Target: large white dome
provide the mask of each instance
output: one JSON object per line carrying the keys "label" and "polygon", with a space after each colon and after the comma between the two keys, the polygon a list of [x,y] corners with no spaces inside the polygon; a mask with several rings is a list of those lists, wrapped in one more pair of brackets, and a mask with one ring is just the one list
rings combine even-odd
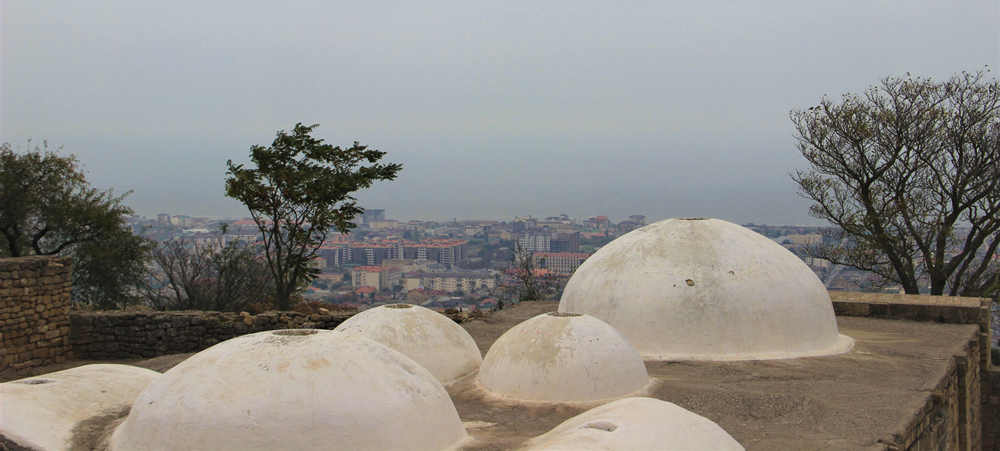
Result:
{"label": "large white dome", "polygon": [[111,449],[116,451],[133,450],[324,450],[333,448],[349,450],[449,450],[468,436],[444,387],[426,370],[402,354],[366,338],[338,332],[300,329],[255,333],[226,341],[194,355],[162,375],[141,392],[125,422],[112,434]]}
{"label": "large white dome", "polygon": [[527,451],[585,451],[648,450],[684,451],[695,450],[744,451],[743,447],[718,425],[707,419],[671,403],[655,399],[639,397],[619,400],[594,408],[569,419],[548,432],[528,442]]}
{"label": "large white dome", "polygon": [[698,359],[715,360],[770,359],[832,354],[847,351],[854,341],[839,334],[830,298],[822,283],[800,259],[772,241],[748,229],[722,220],[701,218],[680,218],[662,221],[628,233],[602,248],[581,265],[567,284],[558,310],[586,313],[604,321],[621,331],[646,358],[670,360]]}
{"label": "large white dome", "polygon": [[622,334],[610,326],[588,315],[554,312],[539,315],[510,329],[493,344],[483,362],[479,377],[480,384],[488,391],[506,397],[526,400],[564,402],[584,402],[622,397],[642,389],[650,382],[641,356]]}
{"label": "large white dome", "polygon": [[477,344],[467,331],[446,316],[426,308],[407,304],[393,304],[367,310],[351,317],[335,329],[336,331],[357,334],[385,345],[411,358],[426,369],[444,384],[448,384],[477,370],[482,362],[482,356]]}

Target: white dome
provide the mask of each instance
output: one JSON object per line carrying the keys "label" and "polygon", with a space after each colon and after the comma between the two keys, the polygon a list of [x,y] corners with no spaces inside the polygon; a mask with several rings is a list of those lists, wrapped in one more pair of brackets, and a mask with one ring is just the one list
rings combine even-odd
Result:
{"label": "white dome", "polygon": [[330,331],[299,329],[255,333],[225,341],[193,356],[160,376],[140,394],[126,420],[111,437],[111,450],[216,450],[220,451],[349,449],[354,450],[447,450],[468,436],[444,387],[430,373],[405,356],[385,346],[362,337]]}
{"label": "white dome", "polygon": [[528,442],[526,451],[576,451],[655,450],[676,451],[700,450],[743,451],[743,447],[718,425],[707,419],[668,402],[655,399],[638,397],[619,400],[594,408],[567,420],[552,430]]}
{"label": "white dome", "polygon": [[649,382],[645,366],[638,351],[614,328],[588,315],[555,312],[539,315],[508,330],[492,345],[483,362],[478,380],[485,389],[497,395],[524,400],[566,402],[582,402],[616,398],[628,395],[644,388]]}
{"label": "white dome", "polygon": [[683,359],[729,360],[784,358],[832,354],[849,350],[854,340],[839,335],[830,297],[822,283],[800,259],[769,239],[746,228],[722,220],[698,218],[665,220],[628,233],[605,246],[583,263],[568,282],[558,310],[586,313],[604,321],[621,331],[647,358],[668,360]]}
{"label": "white dome", "polygon": [[385,345],[409,357],[425,368],[443,384],[448,384],[477,370],[482,362],[482,355],[476,343],[466,330],[447,317],[427,308],[405,304],[394,304],[367,310],[351,317],[334,330],[341,332],[357,334]]}
{"label": "white dome", "polygon": [[127,365],[107,364],[92,364],[30,378],[0,384],[0,435],[27,449],[53,450],[68,450],[72,448],[73,431],[79,423],[98,414],[127,409],[146,386],[161,374],[147,369]]}

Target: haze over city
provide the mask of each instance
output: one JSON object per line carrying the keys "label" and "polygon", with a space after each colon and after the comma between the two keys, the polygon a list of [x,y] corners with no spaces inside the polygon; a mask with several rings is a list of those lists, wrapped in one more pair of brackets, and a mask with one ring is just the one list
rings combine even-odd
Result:
{"label": "haze over city", "polygon": [[1000,67],[1000,1],[830,2],[568,2],[530,3],[258,2],[3,1],[0,140],[25,147],[27,139],[43,140],[79,157],[95,187],[134,191],[126,202],[143,216],[163,213],[236,218],[248,216],[243,204],[222,195],[226,161],[246,162],[251,144],[269,145],[277,130],[290,130],[297,122],[321,124],[315,135],[345,147],[355,141],[388,152],[385,161],[405,164],[396,181],[379,183],[358,195],[363,205],[385,209],[395,219],[509,219],[516,215],[591,217],[604,213],[616,222],[638,213],[652,221],[677,216],[708,216],[741,223],[815,224],[788,173],[806,167],[795,146],[789,111],[816,105],[823,96],[859,93],[884,77],[912,75],[942,79],[958,72]]}

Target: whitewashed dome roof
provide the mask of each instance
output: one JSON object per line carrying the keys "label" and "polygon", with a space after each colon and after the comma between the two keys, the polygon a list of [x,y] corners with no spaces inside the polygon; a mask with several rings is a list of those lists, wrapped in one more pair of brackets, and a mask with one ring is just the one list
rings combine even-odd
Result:
{"label": "whitewashed dome roof", "polygon": [[112,412],[129,408],[142,390],[161,374],[155,371],[128,365],[110,364],[91,364],[43,375],[0,384],[0,436],[26,449],[55,450],[70,450],[73,446],[73,437],[81,424],[102,412]]}
{"label": "whitewashed dome roof", "polygon": [[635,397],[615,401],[589,410],[567,420],[547,433],[528,441],[525,451],[589,451],[644,450],[686,451],[693,450],[744,451],[743,447],[724,430],[712,421],[669,402],[651,398]]}
{"label": "whitewashed dome roof", "polygon": [[631,232],[609,243],[585,261],[568,281],[558,310],[586,313],[604,321],[618,329],[649,359],[680,360],[692,359],[719,360],[768,359],[834,354],[851,349],[853,339],[839,335],[830,297],[821,281],[797,256],[767,238],[744,227],[721,220],[704,218],[677,218],[658,222]]}
{"label": "whitewashed dome roof", "polygon": [[406,304],[393,304],[370,309],[353,316],[334,329],[340,332],[356,334],[383,344],[411,358],[426,369],[444,384],[448,384],[477,370],[482,362],[482,356],[478,346],[466,330],[449,318],[437,312],[423,307]]}
{"label": "whitewashed dome roof", "polygon": [[648,385],[649,379],[641,355],[621,333],[598,319],[583,314],[551,312],[537,316],[511,328],[492,345],[483,362],[479,377],[481,386],[491,393],[505,397],[525,400],[559,402],[585,402],[622,397],[636,392]]}
{"label": "whitewashed dome roof", "polygon": [[196,354],[160,376],[141,392],[125,422],[116,429],[110,441],[111,450],[215,450],[219,451],[352,449],[357,450],[449,450],[468,436],[444,387],[426,370],[407,357],[379,343],[357,336],[331,331],[300,329],[262,332],[234,338]]}

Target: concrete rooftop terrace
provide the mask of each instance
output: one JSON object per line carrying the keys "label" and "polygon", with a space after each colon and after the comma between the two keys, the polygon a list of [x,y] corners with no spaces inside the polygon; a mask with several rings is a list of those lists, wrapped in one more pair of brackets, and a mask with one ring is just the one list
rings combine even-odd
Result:
{"label": "concrete rooftop terrace", "polygon": [[[732,362],[645,362],[651,378],[656,379],[641,395],[667,400],[716,422],[748,450],[887,450],[927,408],[935,396],[940,396],[942,381],[954,372],[955,356],[966,356],[980,337],[977,325],[905,321],[839,316],[840,332],[857,340],[854,349],[842,355],[781,360]],[[529,403],[500,399],[485,392],[477,385],[475,373],[449,386],[448,391],[473,439],[463,450],[513,450],[529,439],[548,431],[563,421],[602,403],[576,404]],[[557,308],[555,301],[522,304],[464,324],[484,354],[496,339],[507,330],[525,320]],[[98,362],[93,360],[76,360],[56,365],[5,373],[0,380],[16,379]],[[115,361],[164,372],[192,354],[183,354],[141,360]],[[121,420],[107,416],[103,425],[92,424],[87,438],[81,436],[76,449],[96,449],[94,443]]]}

